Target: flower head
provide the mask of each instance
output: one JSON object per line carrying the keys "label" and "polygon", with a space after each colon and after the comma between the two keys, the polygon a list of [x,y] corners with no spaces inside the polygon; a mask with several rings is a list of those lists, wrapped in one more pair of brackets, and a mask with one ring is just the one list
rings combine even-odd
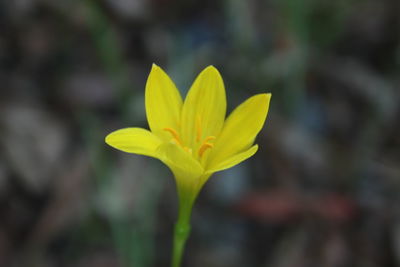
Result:
{"label": "flower head", "polygon": [[225,119],[226,113],[226,97],[223,81],[217,69],[212,66],[205,68],[196,79],[190,89],[184,101],[172,80],[161,68],[153,64],[146,86],[145,99],[146,113],[150,131],[142,128],[126,128],[112,132],[106,138],[106,143],[113,147],[125,152],[139,154],[157,158],[167,165],[173,173],[176,179],[178,191],[180,198],[189,198],[194,199],[203,185],[213,173],[229,168],[245,160],[255,154],[259,146],[253,144],[256,136],[262,128],[268,112],[271,94],[258,94],[248,99],[240,105]]}

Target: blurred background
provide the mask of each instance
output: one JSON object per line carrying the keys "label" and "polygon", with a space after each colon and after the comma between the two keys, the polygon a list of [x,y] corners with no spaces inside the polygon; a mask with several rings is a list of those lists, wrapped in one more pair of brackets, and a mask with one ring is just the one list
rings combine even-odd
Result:
{"label": "blurred background", "polygon": [[130,126],[147,127],[144,106],[145,82],[153,62],[166,69],[184,95],[197,74],[205,67],[212,64],[220,70],[226,85],[229,111],[255,93],[269,92],[273,94],[270,111],[265,127],[256,140],[261,149],[254,157],[231,169],[214,175],[203,189],[194,209],[192,231],[183,266],[206,267],[383,267],[400,266],[400,90],[400,2],[396,0],[227,0],[223,1],[121,0],[13,0],[0,3],[0,266],[54,267],[154,267],[169,266],[173,227],[176,217],[177,202],[174,181],[168,169],[157,160],[119,152],[105,145],[104,136],[114,130]]}

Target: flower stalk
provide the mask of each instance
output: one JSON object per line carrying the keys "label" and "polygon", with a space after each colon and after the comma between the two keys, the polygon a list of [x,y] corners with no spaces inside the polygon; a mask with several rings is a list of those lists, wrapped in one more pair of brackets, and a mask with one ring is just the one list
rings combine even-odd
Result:
{"label": "flower stalk", "polygon": [[191,229],[190,220],[191,215],[192,205],[188,206],[181,202],[177,221],[175,225],[174,231],[173,244],[172,263],[171,267],[180,267],[181,265],[183,254],[185,247],[186,242],[190,234]]}

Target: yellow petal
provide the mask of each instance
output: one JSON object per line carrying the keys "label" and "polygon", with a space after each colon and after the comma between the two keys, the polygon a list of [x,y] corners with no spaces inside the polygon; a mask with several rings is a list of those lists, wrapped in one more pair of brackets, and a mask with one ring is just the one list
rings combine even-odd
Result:
{"label": "yellow petal", "polygon": [[182,124],[181,126],[182,136],[184,143],[191,147],[195,147],[196,142],[202,141],[209,136],[217,136],[222,128],[226,112],[226,99],[225,90],[222,78],[217,69],[212,66],[209,66],[200,73],[194,82],[189,91],[182,108]]}
{"label": "yellow petal", "polygon": [[258,149],[258,145],[255,145],[243,152],[236,154],[232,157],[228,158],[214,166],[210,166],[210,169],[205,172],[207,173],[212,173],[230,168],[238,164],[252,156],[256,153]]}
{"label": "yellow petal", "polygon": [[271,94],[258,94],[248,99],[243,103],[237,107],[227,119],[225,123],[224,127],[216,141],[214,147],[209,154],[207,166],[215,166],[226,159],[246,149],[252,145],[256,136],[262,128],[264,124],[268,111]]}
{"label": "yellow petal", "polygon": [[152,132],[162,137],[171,138],[163,129],[169,127],[178,130],[181,113],[182,99],[178,90],[173,82],[165,72],[161,68],[154,64],[153,65],[146,84],[145,99],[146,113],[149,126]]}
{"label": "yellow petal", "polygon": [[193,158],[191,154],[190,154],[184,150],[179,146],[170,142],[168,142],[161,145],[158,149],[158,154],[160,155],[160,159],[174,172],[175,176],[185,177],[186,180],[192,177],[196,177],[201,175],[205,172],[203,168],[198,161]]}
{"label": "yellow petal", "polygon": [[161,140],[155,135],[149,131],[145,129],[139,128],[125,128],[113,132],[106,136],[105,141],[107,144],[117,149],[125,152],[139,154],[154,157],[158,157],[157,152],[158,148],[161,144]]}

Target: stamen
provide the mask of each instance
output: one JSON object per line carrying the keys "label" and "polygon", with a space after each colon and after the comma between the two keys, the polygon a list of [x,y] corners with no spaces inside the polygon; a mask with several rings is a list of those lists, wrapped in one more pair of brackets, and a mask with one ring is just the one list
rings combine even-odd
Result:
{"label": "stamen", "polygon": [[175,140],[179,145],[183,146],[183,144],[180,138],[178,133],[173,129],[168,127],[164,128],[163,130],[168,132],[173,136],[173,140]]}
{"label": "stamen", "polygon": [[202,157],[204,153],[207,149],[212,148],[214,145],[210,143],[203,143],[198,152],[199,156]]}
{"label": "stamen", "polygon": [[199,142],[201,138],[202,131],[201,127],[201,123],[200,116],[197,116],[196,121],[196,141]]}
{"label": "stamen", "polygon": [[[173,142],[180,146],[188,153],[192,155],[193,152],[191,148],[184,145],[177,131],[172,128],[166,127],[167,128],[163,128],[163,130],[169,132],[172,136],[172,142]],[[198,151],[199,158],[200,157],[202,157],[206,150],[209,149],[213,148],[215,146],[209,141],[213,141],[217,138],[214,136],[209,136],[204,139]],[[196,138],[197,142],[200,142],[201,138],[202,131],[200,123],[200,118],[198,115],[196,122],[196,134],[197,134]]]}

